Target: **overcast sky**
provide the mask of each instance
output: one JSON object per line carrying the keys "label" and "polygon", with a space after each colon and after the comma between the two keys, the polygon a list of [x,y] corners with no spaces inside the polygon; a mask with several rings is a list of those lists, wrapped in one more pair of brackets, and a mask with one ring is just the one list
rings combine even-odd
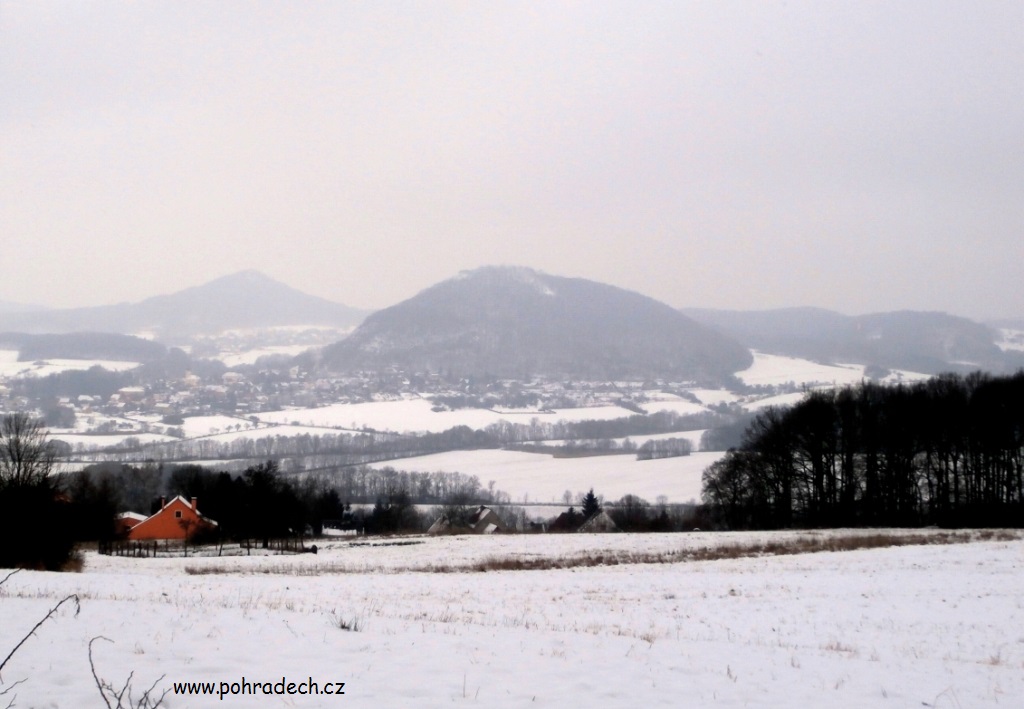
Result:
{"label": "overcast sky", "polygon": [[64,306],[136,301],[251,267],[309,293],[361,308],[386,307],[462,270],[489,264],[513,264],[625,286],[675,306],[751,309],[812,304],[851,314],[900,309],[941,310],[977,318],[1024,316],[1024,2],[865,2],[444,2],[55,2],[0,0],[0,300]]}

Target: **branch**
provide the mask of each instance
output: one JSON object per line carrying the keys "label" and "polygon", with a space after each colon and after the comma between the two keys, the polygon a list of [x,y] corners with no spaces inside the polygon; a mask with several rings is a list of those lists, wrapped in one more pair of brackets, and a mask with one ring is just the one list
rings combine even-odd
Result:
{"label": "branch", "polygon": [[92,655],[92,646],[95,641],[101,639],[112,643],[113,641],[103,636],[96,636],[89,641],[88,646],[88,656],[91,672],[102,697],[108,709],[113,709],[106,695],[106,691],[97,674]]}
{"label": "branch", "polygon": [[[161,706],[169,690],[165,690],[155,702],[151,695],[158,685],[167,675],[162,675],[145,691],[137,702],[133,698],[131,685],[134,675],[134,671],[130,672],[120,691],[116,690],[112,684],[99,678],[95,666],[92,653],[92,645],[97,640],[113,641],[103,636],[96,636],[89,641],[88,648],[88,655],[91,672],[97,687],[108,709],[126,709],[124,702],[127,693],[127,709],[156,709]],[[116,706],[111,704],[111,698],[117,701]]]}
{"label": "branch", "polygon": [[69,600],[73,600],[76,607],[75,614],[76,618],[80,611],[80,601],[77,594],[72,594],[65,597],[59,602],[29,631],[0,664],[0,673],[11,658],[17,651],[46,621],[52,617],[61,606]]}
{"label": "branch", "polygon": [[11,577],[15,574],[20,571],[25,571],[21,569],[16,569],[0,580],[0,586],[3,586],[7,581]]}
{"label": "branch", "polygon": [[166,676],[166,674],[155,680],[149,689],[144,692],[138,704],[139,707],[149,707],[155,709],[161,705],[164,699],[170,690],[166,689],[163,691],[156,703],[151,703],[150,695],[156,687],[158,683],[162,681]]}
{"label": "branch", "polygon": [[12,571],[8,574],[0,581],[0,586],[4,583],[15,574],[23,570],[24,569],[18,568]]}
{"label": "branch", "polygon": [[[7,694],[20,684],[24,683],[27,680],[21,679],[11,685],[0,692],[0,696],[3,696]],[[17,697],[16,693],[11,699],[4,709],[13,709]]]}

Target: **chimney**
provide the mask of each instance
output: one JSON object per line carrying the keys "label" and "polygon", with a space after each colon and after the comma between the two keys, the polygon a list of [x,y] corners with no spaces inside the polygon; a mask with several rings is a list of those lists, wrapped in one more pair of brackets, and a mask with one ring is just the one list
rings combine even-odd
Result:
{"label": "chimney", "polygon": [[197,512],[197,498],[192,496],[191,501],[191,509],[193,512]]}
{"label": "chimney", "polygon": [[162,496],[161,495],[160,502],[160,509],[163,509],[166,505],[166,498]]}

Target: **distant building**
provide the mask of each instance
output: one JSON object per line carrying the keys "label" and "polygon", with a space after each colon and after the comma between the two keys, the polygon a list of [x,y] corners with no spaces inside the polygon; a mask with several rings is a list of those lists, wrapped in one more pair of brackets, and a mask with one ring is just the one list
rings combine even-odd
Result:
{"label": "distant building", "polygon": [[211,529],[217,526],[217,522],[205,517],[198,512],[197,499],[193,497],[190,502],[180,495],[163,505],[159,511],[130,527],[127,533],[127,538],[134,541],[149,540],[182,540],[193,537],[198,532]]}
{"label": "distant building", "polygon": [[138,386],[129,386],[120,388],[115,396],[117,396],[119,401],[126,403],[138,403],[143,401],[146,397],[146,391],[144,387]]}
{"label": "distant building", "polygon": [[603,509],[592,516],[578,528],[577,532],[586,533],[619,532],[620,530],[618,526]]}
{"label": "distant building", "polygon": [[442,515],[428,530],[428,534],[489,534],[505,532],[505,528],[495,512],[490,507],[480,506],[467,521],[466,525],[453,524],[447,515]]}
{"label": "distant building", "polygon": [[227,386],[245,383],[247,380],[244,374],[233,371],[228,371],[223,374],[221,378],[223,384]]}

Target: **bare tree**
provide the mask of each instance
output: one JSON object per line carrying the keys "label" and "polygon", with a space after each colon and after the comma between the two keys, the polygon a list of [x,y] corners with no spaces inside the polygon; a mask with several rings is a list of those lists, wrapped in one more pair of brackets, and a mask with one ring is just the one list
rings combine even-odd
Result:
{"label": "bare tree", "polygon": [[6,414],[0,417],[0,490],[6,487],[29,487],[45,484],[56,467],[56,449],[48,440],[46,430],[42,421],[31,417],[27,414],[19,412]]}
{"label": "bare tree", "polygon": [[59,571],[73,561],[76,530],[73,518],[68,512],[65,499],[59,494],[60,482],[54,473],[57,457],[41,422],[23,413],[0,415],[0,566],[25,566]]}

